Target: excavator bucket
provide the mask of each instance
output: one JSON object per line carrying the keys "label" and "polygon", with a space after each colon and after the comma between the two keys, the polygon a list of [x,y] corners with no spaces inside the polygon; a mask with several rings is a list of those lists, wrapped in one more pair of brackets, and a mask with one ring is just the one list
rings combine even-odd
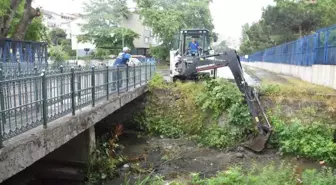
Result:
{"label": "excavator bucket", "polygon": [[254,138],[249,142],[244,145],[244,147],[245,147],[255,152],[260,152],[264,150],[271,136],[272,132],[272,131],[267,132],[269,133],[264,134],[260,134]]}

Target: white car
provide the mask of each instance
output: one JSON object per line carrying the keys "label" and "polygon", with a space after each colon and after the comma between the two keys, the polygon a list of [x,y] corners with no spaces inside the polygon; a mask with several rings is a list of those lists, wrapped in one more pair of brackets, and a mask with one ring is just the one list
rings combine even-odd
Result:
{"label": "white car", "polygon": [[[130,59],[127,64],[132,67],[132,66],[136,66],[141,65],[141,63],[138,59],[134,58],[130,58]],[[115,59],[113,60],[109,62],[108,61],[108,66],[113,67],[114,62],[115,64]]]}
{"label": "white car", "polygon": [[141,62],[136,58],[130,58],[129,62],[128,63],[129,66],[134,66],[141,65]]}

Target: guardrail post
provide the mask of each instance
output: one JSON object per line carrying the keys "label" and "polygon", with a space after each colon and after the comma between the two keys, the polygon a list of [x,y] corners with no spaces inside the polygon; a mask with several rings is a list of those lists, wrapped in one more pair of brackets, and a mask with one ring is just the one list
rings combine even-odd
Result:
{"label": "guardrail post", "polygon": [[116,80],[117,86],[117,92],[119,97],[120,92],[119,88],[120,86],[119,82],[120,84],[120,76],[119,71],[120,73],[119,64],[117,67],[117,82]]}
{"label": "guardrail post", "polygon": [[107,64],[106,69],[106,90],[107,100],[109,100],[109,68]]}
{"label": "guardrail post", "polygon": [[128,88],[129,84],[129,68],[127,64],[126,69],[126,91],[128,91],[128,90],[129,86]]}
{"label": "guardrail post", "polygon": [[[82,77],[81,76],[81,72],[80,72],[76,75],[78,76],[78,88],[77,86],[78,92],[78,103],[81,98],[81,83]],[[79,70],[81,71],[82,70],[80,64],[79,66]]]}
{"label": "guardrail post", "polygon": [[[63,81],[64,79],[62,74],[61,78],[61,82],[60,80],[61,85],[60,89],[61,95],[60,100],[61,98],[61,107],[63,110],[63,96],[64,92],[63,87]],[[63,72],[64,68],[63,70],[63,65],[61,65],[60,68],[60,73],[64,73]]]}
{"label": "guardrail post", "polygon": [[0,93],[1,109],[1,117],[2,121],[0,122],[3,124],[0,124],[0,148],[4,147],[3,146],[3,137],[2,139],[4,129],[3,129],[6,122],[5,112],[4,99],[3,88],[2,81],[3,79],[2,68],[0,68]]}
{"label": "guardrail post", "polygon": [[145,80],[146,84],[148,80],[147,74],[148,76],[147,69],[148,66],[146,62],[145,67]]}
{"label": "guardrail post", "polygon": [[133,69],[133,74],[134,86],[134,90],[136,87],[136,66],[134,66]]}
{"label": "guardrail post", "polygon": [[139,74],[140,78],[140,87],[141,85],[142,77],[141,79],[142,75],[142,72],[141,67],[142,69],[142,64],[140,64],[140,76]]}
{"label": "guardrail post", "polygon": [[72,105],[72,115],[75,115],[76,106],[75,101],[75,72],[74,67],[71,67],[71,99],[72,103],[71,101]]}
{"label": "guardrail post", "polygon": [[[35,85],[34,83],[35,89],[34,94],[35,98],[36,106],[35,104],[36,108],[36,117],[38,116],[39,110],[39,106],[40,108],[38,100],[39,96],[38,98],[39,93],[37,80],[35,80]],[[35,74],[35,76],[38,76],[38,73],[36,65],[34,68]]]}
{"label": "guardrail post", "polygon": [[92,85],[91,90],[92,88],[91,92],[92,90],[92,107],[96,106],[95,105],[95,70],[93,65],[91,68],[91,87]]}
{"label": "guardrail post", "polygon": [[46,128],[47,128],[47,113],[48,109],[47,100],[47,86],[45,70],[42,70],[42,75],[41,73],[42,81],[42,94],[43,110],[43,127]]}

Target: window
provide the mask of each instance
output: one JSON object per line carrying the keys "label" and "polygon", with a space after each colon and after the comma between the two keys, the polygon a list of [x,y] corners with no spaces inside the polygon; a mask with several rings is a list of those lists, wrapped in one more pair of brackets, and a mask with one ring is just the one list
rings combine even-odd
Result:
{"label": "window", "polygon": [[149,37],[145,37],[145,43],[149,43]]}

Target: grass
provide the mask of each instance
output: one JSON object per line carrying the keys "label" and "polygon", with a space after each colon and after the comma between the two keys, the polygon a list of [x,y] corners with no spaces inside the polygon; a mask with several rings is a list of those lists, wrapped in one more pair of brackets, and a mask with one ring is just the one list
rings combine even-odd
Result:
{"label": "grass", "polygon": [[[166,184],[175,185],[217,185],[221,184],[230,185],[296,185],[300,184],[311,185],[332,185],[336,183],[336,177],[330,168],[325,168],[320,171],[308,169],[303,169],[299,166],[294,166],[282,164],[278,166],[271,164],[264,166],[255,166],[248,170],[243,168],[239,166],[234,166],[229,169],[230,170],[218,172],[217,176],[210,178],[201,178],[199,174],[195,173],[191,174],[189,180],[168,182],[164,181],[164,178],[160,177],[148,177],[141,181],[136,182],[135,185],[162,185]],[[125,184],[128,185],[127,181]]]}

